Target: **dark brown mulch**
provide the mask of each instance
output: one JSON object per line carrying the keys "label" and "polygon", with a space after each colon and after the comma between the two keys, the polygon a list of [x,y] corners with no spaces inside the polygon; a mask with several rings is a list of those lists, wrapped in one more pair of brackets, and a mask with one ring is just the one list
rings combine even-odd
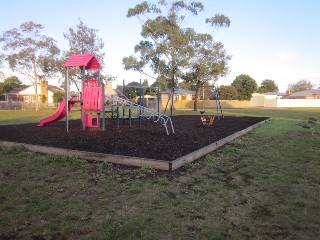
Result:
{"label": "dark brown mulch", "polygon": [[212,127],[203,126],[200,120],[200,116],[174,116],[172,119],[175,131],[175,134],[167,135],[163,126],[159,123],[154,123],[150,120],[146,120],[140,125],[133,125],[129,128],[128,124],[120,125],[118,129],[115,126],[108,123],[105,131],[93,128],[83,131],[80,120],[69,121],[69,133],[66,132],[65,121],[54,122],[45,127],[37,127],[37,123],[0,126],[0,140],[48,146],[86,151],[137,157],[166,160],[170,161],[201,148],[266,119],[262,117],[235,117],[227,116],[216,121]]}

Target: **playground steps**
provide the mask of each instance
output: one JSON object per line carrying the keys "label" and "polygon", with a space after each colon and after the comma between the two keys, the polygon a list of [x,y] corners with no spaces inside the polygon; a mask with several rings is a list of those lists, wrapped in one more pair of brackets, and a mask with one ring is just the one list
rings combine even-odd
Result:
{"label": "playground steps", "polygon": [[133,103],[129,100],[118,96],[114,96],[106,95],[106,100],[110,101],[112,105],[117,105],[124,106],[128,107],[128,109],[132,110],[134,109],[138,111],[139,117],[145,117],[148,119],[152,119],[154,123],[155,122],[160,122],[164,127],[166,131],[166,132],[168,136],[171,130],[171,133],[174,133],[174,129],[171,118],[165,114],[159,113],[149,108]]}

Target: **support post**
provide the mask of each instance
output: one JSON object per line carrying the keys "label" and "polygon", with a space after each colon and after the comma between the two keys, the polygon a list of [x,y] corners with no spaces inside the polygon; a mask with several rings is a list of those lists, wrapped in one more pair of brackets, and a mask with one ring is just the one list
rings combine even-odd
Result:
{"label": "support post", "polygon": [[171,100],[170,112],[170,116],[171,118],[173,114],[174,100],[174,94],[175,88],[173,87],[172,91]]}
{"label": "support post", "polygon": [[[141,80],[140,78],[140,82],[139,97],[140,100],[139,103],[142,107],[143,105],[143,101],[141,97],[142,93],[141,94],[142,87]],[[139,108],[139,124],[141,127],[142,118],[144,118],[140,116],[142,115],[141,108]]]}
{"label": "support post", "polygon": [[219,90],[216,86],[215,88],[214,86],[216,94],[216,98],[218,101],[219,106],[222,118],[224,118],[223,114],[220,100],[219,95]]}
{"label": "support post", "polygon": [[[85,114],[83,110],[83,98],[82,98],[84,90],[85,84],[85,67],[84,65],[81,69],[81,77],[82,75],[81,84],[81,100],[80,98],[81,104],[81,112],[82,124],[85,120]],[[84,128],[85,130],[85,125]]]}
{"label": "support post", "polygon": [[116,104],[117,108],[116,107],[117,115],[117,128],[119,128],[119,104],[117,100]]}
{"label": "support post", "polygon": [[[122,110],[123,116],[122,114],[123,119],[123,123],[122,123],[123,125],[125,121],[124,117],[125,119],[125,108],[123,103],[122,106],[123,112]],[[125,81],[123,78],[123,88],[122,93],[124,97],[125,95]]]}
{"label": "support post", "polygon": [[159,87],[160,89],[160,83],[158,83],[157,90],[157,111],[159,115],[160,111],[160,94],[159,89],[160,91]]}
{"label": "support post", "polygon": [[66,109],[66,130],[68,134],[68,127],[69,129],[68,123],[68,119],[69,121],[68,117],[69,107],[68,101],[69,89],[68,84],[69,86],[68,75],[68,67],[66,67],[66,72],[67,70],[66,74],[65,93]]}
{"label": "support post", "polygon": [[204,100],[205,95],[204,90],[204,84],[203,82],[202,93],[202,108],[204,111],[204,102],[205,98]]}
{"label": "support post", "polygon": [[131,110],[131,94],[129,93],[128,97],[129,95],[129,104],[130,102],[129,111],[129,125],[131,128],[131,122],[132,124],[131,120],[131,116],[132,118],[131,113],[132,113]]}
{"label": "support post", "polygon": [[100,73],[100,69],[98,70],[99,78],[98,76],[99,84],[101,84],[102,90],[102,108],[103,106],[102,112],[103,116],[102,114],[102,130],[105,131],[106,129],[106,115],[105,102],[106,104],[105,97],[105,86],[103,82],[104,81],[101,81]]}

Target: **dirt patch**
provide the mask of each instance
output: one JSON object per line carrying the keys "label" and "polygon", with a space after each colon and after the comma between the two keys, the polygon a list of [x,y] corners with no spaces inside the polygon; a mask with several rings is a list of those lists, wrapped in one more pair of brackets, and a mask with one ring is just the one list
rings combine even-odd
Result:
{"label": "dirt patch", "polygon": [[295,137],[299,138],[300,137],[304,137],[310,134],[311,136],[311,133],[309,133],[301,131],[292,131],[290,134],[291,137]]}
{"label": "dirt patch", "polygon": [[93,128],[83,131],[80,120],[69,121],[69,133],[66,132],[65,121],[54,122],[45,127],[38,127],[37,123],[13,125],[0,126],[0,140],[63,148],[68,149],[103,153],[127,156],[157,159],[171,161],[233,134],[266,119],[263,117],[238,117],[228,116],[215,121],[214,125],[210,128],[201,124],[200,116],[173,116],[172,120],[176,134],[167,135],[163,126],[159,123],[154,123],[150,120],[144,120],[141,124],[133,125],[123,124],[116,128],[111,122],[107,122],[106,132]]}

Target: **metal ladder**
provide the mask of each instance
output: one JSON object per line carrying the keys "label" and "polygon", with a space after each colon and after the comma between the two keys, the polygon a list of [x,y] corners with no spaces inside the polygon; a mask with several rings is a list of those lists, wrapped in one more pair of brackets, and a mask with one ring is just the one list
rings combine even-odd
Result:
{"label": "metal ladder", "polygon": [[169,135],[169,133],[168,124],[170,128],[171,126],[171,132],[175,134],[174,129],[171,118],[165,114],[159,113],[153,110],[137,104],[133,103],[129,100],[125,98],[114,96],[106,95],[106,100],[109,100],[112,104],[116,105],[117,104],[124,107],[127,106],[129,110],[133,110],[134,109],[138,110],[139,114],[138,116],[141,117],[145,117],[148,119],[152,119],[154,123],[155,122],[161,122],[161,123],[165,128],[167,135]]}

